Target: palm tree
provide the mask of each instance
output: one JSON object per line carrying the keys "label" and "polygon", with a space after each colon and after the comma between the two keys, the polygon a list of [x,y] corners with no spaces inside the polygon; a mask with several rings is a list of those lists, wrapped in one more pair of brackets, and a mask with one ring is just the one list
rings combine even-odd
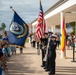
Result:
{"label": "palm tree", "polygon": [[72,33],[75,34],[75,22],[71,22],[70,24],[71,24],[73,31]]}

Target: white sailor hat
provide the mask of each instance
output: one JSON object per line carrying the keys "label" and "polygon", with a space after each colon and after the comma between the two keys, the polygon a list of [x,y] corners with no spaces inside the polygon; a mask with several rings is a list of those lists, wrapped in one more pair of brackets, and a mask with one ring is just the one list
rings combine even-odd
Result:
{"label": "white sailor hat", "polygon": [[53,33],[51,30],[48,30],[48,33],[54,34]]}
{"label": "white sailor hat", "polygon": [[58,37],[54,34],[52,34],[52,38],[56,38]]}

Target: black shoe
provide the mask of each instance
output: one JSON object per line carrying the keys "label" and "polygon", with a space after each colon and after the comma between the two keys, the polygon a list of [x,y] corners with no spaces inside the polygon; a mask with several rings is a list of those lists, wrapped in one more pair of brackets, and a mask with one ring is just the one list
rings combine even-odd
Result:
{"label": "black shoe", "polygon": [[50,69],[46,69],[45,71],[48,72],[46,71],[50,71]]}
{"label": "black shoe", "polygon": [[44,67],[42,64],[41,67]]}
{"label": "black shoe", "polygon": [[55,73],[47,73],[50,75],[55,75]]}
{"label": "black shoe", "polygon": [[44,69],[47,69],[45,66]]}

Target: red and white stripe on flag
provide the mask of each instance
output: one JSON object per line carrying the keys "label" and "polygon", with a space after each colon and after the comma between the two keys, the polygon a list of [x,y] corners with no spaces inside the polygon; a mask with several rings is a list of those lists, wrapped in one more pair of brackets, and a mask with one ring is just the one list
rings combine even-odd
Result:
{"label": "red and white stripe on flag", "polygon": [[38,22],[36,32],[36,36],[37,38],[41,38],[41,37],[46,31],[46,25],[43,12],[42,5],[40,5],[40,10],[38,18]]}

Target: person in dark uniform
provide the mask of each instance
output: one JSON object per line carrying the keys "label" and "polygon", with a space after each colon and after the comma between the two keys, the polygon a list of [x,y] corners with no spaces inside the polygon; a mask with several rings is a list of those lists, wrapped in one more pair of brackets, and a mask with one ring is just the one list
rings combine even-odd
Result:
{"label": "person in dark uniform", "polygon": [[44,66],[45,71],[50,71],[50,66],[49,68],[50,62],[49,64],[50,59],[49,61],[48,49],[49,43],[51,39],[51,37],[53,33],[54,32],[48,31],[48,43],[46,55],[47,55],[46,62],[45,68]]}
{"label": "person in dark uniform", "polygon": [[49,64],[50,70],[49,75],[51,75],[55,74],[55,65],[56,53],[56,49],[57,45],[56,36],[54,35],[52,35],[52,37],[49,43],[49,49],[48,50],[49,58],[50,62],[49,60],[50,66]]}
{"label": "person in dark uniform", "polygon": [[45,34],[40,38],[41,46],[42,58],[42,63],[41,67],[45,67],[45,62],[43,60],[45,56],[47,44],[48,42],[47,33],[43,33]]}

